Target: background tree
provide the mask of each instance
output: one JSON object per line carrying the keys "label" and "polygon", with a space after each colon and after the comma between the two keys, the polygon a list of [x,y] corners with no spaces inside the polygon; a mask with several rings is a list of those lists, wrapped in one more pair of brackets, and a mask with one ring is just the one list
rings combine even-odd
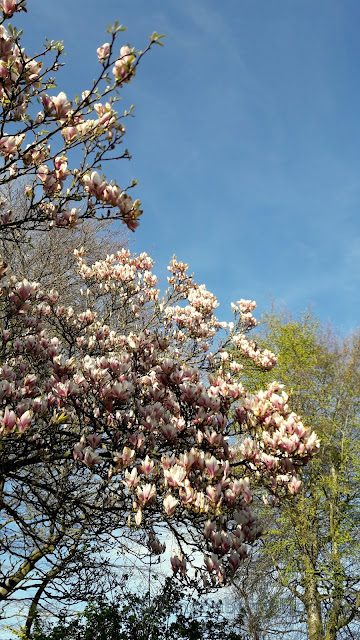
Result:
{"label": "background tree", "polygon": [[15,608],[18,614],[26,618],[25,628],[29,636],[36,613],[55,614],[65,603],[68,609],[113,590],[119,579],[119,555],[126,556],[136,557],[135,544],[138,550],[138,559],[149,553],[139,533],[121,527],[122,505],[106,499],[106,485],[87,473],[83,467],[76,467],[71,459],[19,468],[10,474],[11,481],[4,483],[2,499],[2,522],[0,542],[1,570],[0,574],[2,618],[8,618]]}
{"label": "background tree", "polygon": [[[94,263],[108,254],[114,254],[128,245],[128,237],[125,232],[123,225],[113,225],[111,221],[94,219],[85,221],[73,229],[58,227],[54,226],[46,232],[37,230],[30,231],[26,229],[17,228],[10,233],[0,235],[0,253],[4,261],[8,264],[11,271],[18,279],[25,279],[39,282],[48,290],[62,291],[62,300],[64,304],[71,305],[79,311],[86,309],[86,298],[80,292],[84,282],[79,273],[74,255],[74,251],[83,247],[90,261]],[[20,220],[26,216],[28,203],[25,194],[25,183],[21,179],[3,187],[0,196],[5,207],[11,209],[13,220]]]}
{"label": "background tree", "polygon": [[237,630],[237,623],[229,624],[229,620],[223,613],[221,601],[199,600],[187,592],[171,579],[167,579],[158,593],[152,597],[149,593],[136,594],[125,588],[112,602],[102,599],[98,599],[88,605],[83,614],[70,623],[64,618],[54,623],[38,622],[31,640],[117,640],[178,640],[182,639],[195,640],[245,640],[244,636]]}
{"label": "background tree", "polygon": [[[299,624],[294,597],[274,576],[275,570],[271,558],[260,548],[252,550],[232,584],[231,591],[234,610],[236,610],[236,601],[241,618],[241,628],[246,640],[276,640],[280,638],[287,638],[291,640],[299,640],[304,639],[306,635]],[[267,512],[263,511],[262,515],[266,531]]]}
{"label": "background tree", "polygon": [[289,403],[321,437],[320,452],[302,472],[303,489],[290,503],[284,502],[273,511],[273,519],[267,524],[268,533],[264,540],[265,548],[277,571],[276,578],[302,605],[310,640],[331,640],[356,637],[359,632],[360,583],[359,526],[360,514],[358,497],[360,432],[359,415],[360,387],[360,338],[358,333],[343,339],[336,337],[328,328],[324,330],[310,314],[303,315],[299,322],[276,314],[265,317],[265,332],[258,338],[271,346],[278,355],[278,365],[272,373],[255,371],[249,364],[246,370],[249,386],[253,389],[261,387],[266,381],[275,377],[290,391]]}

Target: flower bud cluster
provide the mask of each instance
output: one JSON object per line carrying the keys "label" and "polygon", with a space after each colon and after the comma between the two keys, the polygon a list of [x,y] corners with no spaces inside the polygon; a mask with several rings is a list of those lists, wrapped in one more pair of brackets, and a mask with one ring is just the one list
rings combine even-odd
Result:
{"label": "flower bud cluster", "polygon": [[117,83],[120,87],[123,82],[128,83],[135,74],[135,65],[136,57],[133,50],[128,46],[123,46],[120,50],[120,57],[116,61],[114,66],[112,72]]}
{"label": "flower bud cluster", "polygon": [[138,219],[142,213],[139,200],[132,201],[132,199],[114,183],[109,183],[95,171],[88,174],[83,175],[84,192],[90,196],[93,196],[97,202],[100,202],[107,206],[119,209],[119,215],[128,228],[133,231],[136,229],[139,224]]}
{"label": "flower bud cluster", "polygon": [[[0,94],[0,102],[4,105],[9,103],[9,95],[12,100],[13,115],[15,120],[20,120],[27,110],[32,87],[37,81],[41,72],[42,66],[42,62],[38,60],[30,58],[26,55],[24,49],[20,48],[12,35],[3,24],[0,27],[0,75],[1,79]],[[11,0],[5,0],[0,6],[6,19],[11,17],[14,12],[25,9],[25,3],[21,2],[17,3]]]}

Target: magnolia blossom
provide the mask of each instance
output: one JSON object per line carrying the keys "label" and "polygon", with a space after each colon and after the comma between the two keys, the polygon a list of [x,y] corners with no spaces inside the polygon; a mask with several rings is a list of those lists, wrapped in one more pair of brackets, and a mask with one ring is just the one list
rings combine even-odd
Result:
{"label": "magnolia blossom", "polygon": [[72,103],[68,100],[66,95],[64,92],[60,92],[57,96],[53,96],[51,97],[46,94],[42,94],[42,102],[45,110],[45,114],[52,115],[57,119],[61,121],[65,120],[70,111],[72,107]]}
{"label": "magnolia blossom", "polygon": [[6,18],[10,18],[16,11],[22,10],[26,11],[26,0],[2,0],[0,4],[0,7],[4,14]]}
{"label": "magnolia blossom", "polygon": [[164,476],[167,483],[171,487],[177,487],[182,486],[184,480],[186,476],[186,470],[179,465],[175,464],[169,469],[164,469]]}
{"label": "magnolia blossom", "polygon": [[184,558],[182,553],[180,551],[178,554],[174,552],[172,557],[171,560],[171,566],[173,571],[175,575],[179,572],[183,577],[186,573],[186,559]]}
{"label": "magnolia blossom", "polygon": [[106,42],[108,43],[105,43],[97,49],[97,54],[98,58],[101,63],[104,63],[107,58],[109,57],[110,53],[110,43]]}
{"label": "magnolia blossom", "polygon": [[[234,323],[219,322],[214,314],[218,304],[214,296],[187,274],[187,266],[173,259],[170,266],[169,290],[160,298],[152,260],[146,253],[136,255],[125,249],[92,264],[87,263],[84,249],[75,251],[80,276],[85,283],[87,308],[79,310],[62,304],[61,293],[43,291],[39,284],[7,276],[6,264],[0,267],[2,307],[9,323],[3,333],[3,355],[0,370],[0,398],[4,407],[0,415],[0,432],[3,443],[29,436],[39,449],[49,447],[57,439],[60,448],[63,436],[72,439],[74,463],[88,467],[93,476],[105,477],[109,491],[118,476],[117,498],[129,527],[155,527],[157,523],[168,526],[181,543],[185,528],[193,537],[193,543],[204,555],[205,570],[213,584],[225,584],[227,575],[236,571],[251,544],[262,534],[262,528],[250,509],[255,491],[261,486],[265,489],[263,501],[272,504],[286,495],[295,495],[302,485],[297,476],[298,470],[319,447],[318,439],[290,409],[286,392],[277,382],[251,395],[240,382],[238,369],[230,366],[236,359],[236,346],[243,343],[246,356],[262,366],[264,354],[245,337],[250,329],[237,311]],[[88,175],[85,185],[100,197],[107,188],[97,173]],[[182,556],[175,554],[171,562],[173,571],[182,575],[186,572],[185,551]],[[54,162],[54,171],[62,172],[65,161],[60,155]],[[149,548],[161,552],[163,541],[154,539]],[[245,301],[241,306],[247,314],[252,305]],[[125,313],[112,323],[119,308]],[[203,350],[204,340],[212,348]],[[179,344],[179,324],[183,335]],[[75,347],[68,349],[68,338]]]}
{"label": "magnolia blossom", "polygon": [[164,509],[166,513],[168,516],[172,516],[175,512],[176,508],[179,503],[179,501],[170,494],[168,494],[165,498],[163,502]]}
{"label": "magnolia blossom", "polygon": [[156,496],[156,488],[154,484],[148,484],[141,486],[137,487],[136,494],[140,504],[143,505],[152,501]]}
{"label": "magnolia blossom", "polygon": [[116,184],[107,183],[95,170],[90,174],[85,174],[83,177],[84,188],[85,192],[94,197],[97,201],[101,201],[106,205],[110,205],[119,209],[119,214],[122,219],[129,229],[134,230],[138,225],[138,218],[142,212],[140,209],[140,200],[133,201],[128,195],[121,191]]}
{"label": "magnolia blossom", "polygon": [[89,448],[84,449],[82,461],[88,466],[90,466],[98,464],[102,461],[102,458],[91,449],[93,448],[87,447]]}
{"label": "magnolia blossom", "polygon": [[135,69],[133,65],[135,61],[135,56],[133,52],[129,46],[123,46],[120,50],[120,55],[119,59],[115,63],[112,72],[117,82],[117,83],[121,84],[123,82],[129,82],[132,76],[135,72]]}
{"label": "magnolia blossom", "polygon": [[21,144],[25,138],[25,134],[18,135],[6,135],[0,139],[0,152],[5,156],[11,158],[18,152]]}

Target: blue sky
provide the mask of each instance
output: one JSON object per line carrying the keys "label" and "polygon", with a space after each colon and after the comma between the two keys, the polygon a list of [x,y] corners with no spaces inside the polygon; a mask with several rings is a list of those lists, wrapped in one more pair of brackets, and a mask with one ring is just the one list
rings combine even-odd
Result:
{"label": "blue sky", "polygon": [[257,299],[259,312],[269,310],[273,299],[296,313],[312,305],[314,312],[326,323],[329,319],[343,334],[359,326],[360,198],[360,146],[359,37],[360,5],[358,0],[227,0],[101,0],[28,0],[28,14],[21,15],[26,51],[34,51],[45,38],[65,40],[66,66],[59,76],[59,88],[70,97],[88,87],[97,70],[95,49],[106,40],[105,27],[116,19],[129,28],[123,40],[143,49],[152,30],[166,34],[165,48],[156,48],[144,59],[134,82],[124,89],[124,108],[135,102],[136,118],[127,123],[127,145],[133,156],[131,163],[120,162],[110,170],[124,187],[133,176],[140,180],[137,192],[145,210],[140,227],[132,237],[132,250],[149,252],[157,262],[156,272],[165,284],[166,266],[173,253],[180,259],[189,263],[199,283],[205,283],[221,302],[220,318],[230,318],[228,303],[241,297]]}

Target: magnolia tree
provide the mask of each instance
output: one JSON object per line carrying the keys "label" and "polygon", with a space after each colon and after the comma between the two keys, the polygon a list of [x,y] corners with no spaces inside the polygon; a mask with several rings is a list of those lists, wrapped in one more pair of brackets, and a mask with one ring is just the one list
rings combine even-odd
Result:
{"label": "magnolia tree", "polygon": [[[20,481],[25,470],[72,460],[75,468],[83,468],[92,487],[98,478],[102,509],[117,507],[120,525],[143,533],[153,554],[163,553],[167,530],[178,544],[170,563],[174,573],[184,576],[191,564],[207,586],[221,584],[238,569],[247,547],[262,533],[251,507],[254,486],[264,486],[264,502],[273,504],[286,495],[298,493],[301,484],[295,473],[319,448],[319,440],[288,407],[286,394],[277,383],[251,396],[239,381],[240,366],[230,355],[238,349],[261,367],[270,368],[276,363],[273,353],[259,350],[247,335],[256,324],[252,313],[256,303],[243,299],[232,305],[234,319],[221,323],[214,314],[218,300],[188,274],[187,266],[174,258],[169,266],[168,291],[161,297],[151,259],[147,254],[135,255],[124,249],[90,265],[83,250],[75,251],[86,307],[81,313],[65,303],[57,292],[11,274],[4,261],[0,269],[1,356],[0,379],[1,487]],[[142,54],[122,46],[119,58],[114,57],[114,43],[121,28],[110,29],[111,39],[96,51],[102,68],[97,80],[72,103],[64,93],[48,95],[54,83],[48,74],[57,70],[62,46],[49,42],[44,52],[29,59],[19,44],[20,34],[13,28],[0,26],[2,127],[0,149],[3,159],[0,183],[27,176],[25,215],[13,217],[10,209],[2,213],[2,233],[12,233],[14,229],[48,229],[52,226],[76,226],[83,218],[102,216],[119,218],[132,230],[139,224],[140,204],[96,171],[102,160],[114,156],[126,130],[113,108],[119,88],[133,77]],[[28,562],[3,583],[0,593],[6,599],[14,583],[20,584],[29,566]],[[3,19],[24,8],[25,2],[2,1]],[[84,155],[75,168],[71,168],[69,153],[80,146]],[[55,61],[46,67],[42,59],[53,52]],[[32,113],[37,99],[42,110]],[[150,44],[159,39],[155,33]]]}
{"label": "magnolia tree", "polygon": [[[318,447],[318,440],[288,408],[286,395],[276,383],[264,391],[252,396],[228,372],[229,356],[225,348],[231,341],[262,366],[271,367],[275,361],[272,353],[259,351],[245,335],[254,322],[251,311],[255,304],[241,299],[236,306],[234,323],[220,323],[213,314],[218,302],[213,295],[187,275],[186,265],[173,260],[170,266],[169,289],[160,299],[150,257],[145,254],[133,257],[127,249],[122,251],[88,267],[81,252],[76,253],[80,271],[84,279],[89,309],[79,314],[62,304],[56,291],[44,292],[38,284],[7,277],[3,268],[1,293],[3,332],[1,386],[3,405],[1,424],[4,457],[1,470],[4,478],[12,470],[65,454],[66,444],[73,445],[75,464],[85,465],[95,474],[108,476],[108,500],[120,502],[124,521],[131,527],[145,526],[151,533],[151,549],[158,554],[165,549],[155,533],[164,526],[174,533],[180,550],[172,559],[173,571],[186,573],[186,556],[199,549],[205,553],[205,566],[212,579],[224,582],[226,573],[235,571],[246,553],[246,543],[253,542],[261,531],[251,511],[252,483],[261,481],[268,490],[263,499],[273,502],[286,493],[296,493],[301,485],[294,473]],[[120,302],[127,311],[127,332],[111,329],[112,306]],[[219,330],[228,331],[227,343],[213,350]],[[232,447],[230,442],[240,434],[244,436],[240,448]],[[238,373],[239,364],[232,361],[229,368]]]}

